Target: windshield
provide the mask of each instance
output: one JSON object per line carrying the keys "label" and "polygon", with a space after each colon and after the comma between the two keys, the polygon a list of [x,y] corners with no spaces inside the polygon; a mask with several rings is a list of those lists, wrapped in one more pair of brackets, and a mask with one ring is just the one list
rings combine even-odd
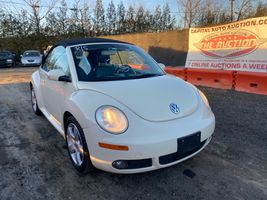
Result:
{"label": "windshield", "polygon": [[24,52],[23,57],[39,57],[40,55],[40,53],[38,52]]}
{"label": "windshield", "polygon": [[144,78],[156,76],[160,76],[165,74],[164,72],[152,58],[142,50],[136,46],[124,44],[99,44],[97,45],[84,45],[73,47],[71,48],[73,55],[77,73],[79,81],[101,81],[124,80],[131,79]]}
{"label": "windshield", "polygon": [[0,56],[3,57],[7,57],[12,55],[11,52],[5,51],[1,52],[0,51]]}

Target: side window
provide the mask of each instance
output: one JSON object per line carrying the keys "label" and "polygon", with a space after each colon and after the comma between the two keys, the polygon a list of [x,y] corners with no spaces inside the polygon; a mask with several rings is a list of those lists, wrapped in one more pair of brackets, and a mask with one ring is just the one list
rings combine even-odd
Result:
{"label": "side window", "polygon": [[62,46],[57,46],[59,47],[54,48],[51,53],[50,53],[46,59],[44,64],[43,65],[43,69],[48,72],[53,69],[61,69],[68,75],[70,74],[69,69],[67,57],[66,53],[66,49]]}
{"label": "side window", "polygon": [[54,61],[53,62],[54,58],[54,53],[53,55],[54,49],[47,57],[43,65],[42,64],[42,69],[48,72],[49,71],[52,69],[53,69]]}
{"label": "side window", "polygon": [[60,69],[64,71],[66,75],[68,75],[69,77],[70,73],[67,57],[66,52],[61,54],[58,57],[54,66],[54,69]]}

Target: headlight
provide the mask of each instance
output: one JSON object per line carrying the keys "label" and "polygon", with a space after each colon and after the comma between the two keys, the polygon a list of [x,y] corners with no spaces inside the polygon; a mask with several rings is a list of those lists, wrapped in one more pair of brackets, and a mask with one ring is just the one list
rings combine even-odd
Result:
{"label": "headlight", "polygon": [[120,134],[126,131],[128,127],[128,121],[124,113],[117,108],[110,106],[103,106],[99,108],[98,108],[96,112],[96,120],[100,127],[106,131],[115,134]]}
{"label": "headlight", "polygon": [[6,62],[11,63],[12,61],[12,59],[7,59]]}

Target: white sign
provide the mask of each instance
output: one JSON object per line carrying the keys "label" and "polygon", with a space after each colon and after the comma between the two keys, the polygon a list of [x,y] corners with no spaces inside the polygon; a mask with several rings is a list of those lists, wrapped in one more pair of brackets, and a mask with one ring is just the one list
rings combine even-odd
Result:
{"label": "white sign", "polygon": [[217,26],[206,28],[189,28],[189,48],[186,63],[186,67],[191,68],[219,69],[228,70],[252,71],[255,72],[267,72],[267,17],[262,17],[258,18],[254,18],[233,23]]}

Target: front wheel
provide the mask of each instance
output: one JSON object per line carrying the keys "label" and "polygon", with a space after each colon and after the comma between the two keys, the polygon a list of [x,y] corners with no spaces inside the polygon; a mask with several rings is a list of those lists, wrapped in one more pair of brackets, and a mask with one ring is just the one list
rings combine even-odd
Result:
{"label": "front wheel", "polygon": [[31,86],[31,103],[33,112],[37,115],[42,115],[42,113],[38,106],[37,99],[33,86]]}
{"label": "front wheel", "polygon": [[90,156],[85,138],[83,131],[81,127],[77,121],[73,116],[70,116],[67,120],[65,124],[66,124],[65,130],[66,134],[66,143],[69,155],[69,156],[74,167],[80,174],[85,174],[89,172],[94,170],[94,168],[91,162],[90,157]]}

